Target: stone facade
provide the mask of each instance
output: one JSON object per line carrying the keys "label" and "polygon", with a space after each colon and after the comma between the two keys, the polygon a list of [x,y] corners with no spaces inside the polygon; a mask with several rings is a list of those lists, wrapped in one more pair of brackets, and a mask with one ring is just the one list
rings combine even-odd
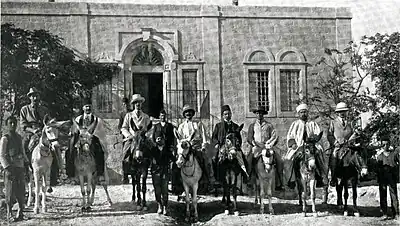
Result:
{"label": "stone facade", "polygon": [[[282,102],[280,73],[284,70],[295,71],[299,77],[300,97],[312,91],[313,80],[307,78],[310,74],[318,72],[319,68],[313,65],[323,55],[325,47],[342,49],[351,39],[351,14],[348,8],[271,7],[254,6],[250,7],[199,5],[146,5],[124,4],[61,3],[30,3],[4,2],[1,8],[2,23],[12,23],[19,27],[27,29],[45,29],[63,38],[66,45],[81,54],[103,62],[117,63],[122,71],[114,77],[112,83],[112,109],[106,112],[97,113],[107,119],[109,131],[109,146],[111,154],[109,165],[117,174],[121,172],[119,147],[113,149],[112,144],[118,139],[116,118],[120,109],[120,101],[123,96],[129,96],[138,90],[133,86],[135,74],[160,73],[162,84],[159,88],[162,93],[162,105],[172,113],[171,121],[178,123],[176,118],[183,104],[178,90],[185,89],[182,79],[186,71],[195,71],[194,85],[197,90],[205,90],[208,95],[197,100],[199,111],[208,111],[202,119],[208,127],[210,134],[212,128],[220,119],[220,105],[229,104],[233,112],[233,120],[245,124],[243,135],[246,136],[247,127],[254,119],[250,104],[255,92],[249,84],[252,71],[268,71],[268,91],[269,111],[267,118],[275,125],[280,137],[279,145],[283,148],[288,127],[295,118],[294,110],[284,112],[280,107]],[[162,55],[162,65],[132,65],[133,60],[148,43]],[[146,89],[150,98],[152,90],[150,79]],[[206,101],[207,107],[201,108]]]}

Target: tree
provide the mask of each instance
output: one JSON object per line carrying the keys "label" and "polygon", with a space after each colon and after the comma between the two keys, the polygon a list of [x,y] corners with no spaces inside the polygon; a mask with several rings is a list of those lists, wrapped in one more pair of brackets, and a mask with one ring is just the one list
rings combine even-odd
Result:
{"label": "tree", "polygon": [[365,80],[369,74],[361,71],[359,67],[352,67],[361,59],[360,48],[352,43],[349,43],[348,47],[341,51],[327,48],[325,50],[325,55],[316,64],[316,66],[320,66],[321,70],[320,73],[314,74],[315,85],[313,88],[313,93],[307,95],[308,102],[317,113],[319,118],[326,127],[329,120],[333,119],[333,115],[335,110],[335,105],[341,102],[345,102],[351,110],[348,114],[352,120],[356,119],[360,113],[368,111],[367,103],[374,101],[369,94],[369,89],[362,89]]}
{"label": "tree", "polygon": [[375,83],[376,90],[374,94],[376,99],[375,102],[370,103],[370,108],[373,113],[371,121],[365,131],[369,134],[377,134],[379,136],[383,134],[390,134],[392,139],[391,140],[395,146],[400,147],[400,68],[400,32],[394,32],[396,33],[382,35],[378,33],[376,35],[368,37],[364,36],[361,41],[361,45],[365,46],[366,50],[364,54],[365,60],[357,63],[365,70],[368,71]]}
{"label": "tree", "polygon": [[111,78],[118,70],[117,64],[106,64],[93,62],[89,58],[85,59],[79,59],[74,51],[63,45],[61,38],[44,30],[28,30],[17,28],[11,24],[3,24],[1,27],[1,62],[2,72],[1,89],[2,95],[14,94],[15,110],[17,113],[21,107],[29,101],[26,95],[30,87],[35,87],[42,91],[42,99],[44,103],[50,110],[50,114],[56,116],[61,119],[69,119],[72,115],[72,108],[75,102],[82,98],[90,98],[92,88]]}
{"label": "tree", "polygon": [[[362,133],[366,143],[370,142],[372,136],[375,134],[379,136],[384,133],[389,133],[398,147],[400,144],[400,74],[399,70],[400,64],[400,33],[396,32],[390,35],[387,34],[383,35],[378,33],[374,36],[368,37],[364,36],[358,44],[350,42],[347,48],[342,51],[335,49],[325,49],[325,56],[320,59],[316,65],[322,67],[321,73],[315,74],[316,85],[313,87],[314,93],[308,95],[308,103],[318,112],[318,116],[322,118],[323,125],[327,123],[328,119],[332,118],[335,104],[339,102],[346,102],[351,109],[350,116],[352,120],[356,119],[360,113],[371,111],[372,117],[369,123]],[[363,87],[366,77],[371,77],[375,83],[375,91],[371,90],[367,87]]]}

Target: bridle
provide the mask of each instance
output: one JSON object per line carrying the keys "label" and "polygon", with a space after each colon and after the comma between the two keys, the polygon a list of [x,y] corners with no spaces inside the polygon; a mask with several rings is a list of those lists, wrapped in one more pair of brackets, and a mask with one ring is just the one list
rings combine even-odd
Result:
{"label": "bridle", "polygon": [[[190,145],[188,147],[188,151],[185,156],[183,153],[178,155],[181,155],[184,160],[181,169],[182,167],[182,172],[185,176],[189,177],[193,177],[195,173],[196,170],[194,157],[193,155],[193,151]],[[186,168],[190,168],[188,167],[193,167],[193,169],[192,173],[187,174],[183,169]],[[186,163],[190,163],[191,162],[191,164],[189,165]],[[191,159],[190,159],[192,156],[192,162]]]}
{"label": "bridle", "polygon": [[[41,135],[39,144],[40,152],[41,156],[46,157],[50,156],[51,155],[51,151],[55,151],[54,150],[51,144],[54,142],[59,140],[58,136],[52,139],[49,139],[45,130],[46,130],[47,126],[44,126],[43,130],[42,131],[42,135]],[[43,142],[46,140],[48,141],[48,144],[49,145],[44,144],[47,143],[47,142]],[[45,136],[45,140],[44,138]]]}
{"label": "bridle", "polygon": [[315,149],[314,151],[315,146],[314,145],[309,143],[305,143],[302,148],[302,156],[304,163],[307,167],[306,166],[307,172],[311,172],[313,171],[310,167],[309,162],[312,160],[316,161],[315,160]]}

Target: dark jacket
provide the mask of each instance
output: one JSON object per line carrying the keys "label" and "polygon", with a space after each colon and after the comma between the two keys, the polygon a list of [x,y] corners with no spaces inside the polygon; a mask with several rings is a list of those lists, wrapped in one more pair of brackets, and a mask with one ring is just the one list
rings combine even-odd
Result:
{"label": "dark jacket", "polygon": [[37,106],[35,110],[30,104],[22,107],[20,111],[20,126],[24,132],[26,127],[30,127],[35,129],[44,127],[43,126],[43,122],[42,122],[45,115],[49,112],[47,108],[43,106]]}
{"label": "dark jacket", "polygon": [[153,130],[153,134],[152,138],[154,143],[156,143],[156,140],[157,136],[163,135],[165,139],[165,146],[169,148],[177,146],[176,145],[176,140],[174,134],[174,127],[171,123],[167,122],[166,122],[164,126],[160,125],[162,124],[160,123],[155,124]]}
{"label": "dark jacket", "polygon": [[391,182],[395,183],[400,181],[399,180],[399,173],[400,153],[400,149],[395,149],[397,150],[390,151],[388,156],[384,156],[384,152],[377,156],[377,171],[378,183],[381,183],[388,184]]}
{"label": "dark jacket", "polygon": [[231,121],[230,125],[225,121],[223,121],[216,124],[212,135],[212,143],[213,145],[217,144],[221,147],[223,145],[224,145],[227,134],[235,131],[236,135],[236,136],[238,139],[238,146],[240,147],[242,143],[242,139],[240,133],[241,132],[236,132],[239,127],[239,125]]}

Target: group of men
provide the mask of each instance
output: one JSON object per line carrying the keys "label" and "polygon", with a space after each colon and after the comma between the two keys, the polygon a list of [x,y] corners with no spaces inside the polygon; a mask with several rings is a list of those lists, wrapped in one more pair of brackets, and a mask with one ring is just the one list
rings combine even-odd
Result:
{"label": "group of men", "polygon": [[[232,112],[229,104],[221,107],[222,121],[215,125],[210,141],[202,123],[194,119],[196,111],[193,107],[187,105],[183,107],[182,115],[185,119],[176,129],[171,123],[167,122],[167,112],[163,109],[159,115],[160,119],[159,123],[152,125],[149,115],[142,111],[142,104],[146,99],[139,94],[134,94],[129,102],[128,98],[123,99],[124,108],[120,115],[118,128],[124,139],[123,149],[124,153],[123,166],[123,183],[128,183],[128,161],[131,144],[135,137],[148,132],[153,126],[153,140],[155,135],[164,137],[166,145],[172,154],[167,161],[173,162],[176,154],[176,143],[174,131],[183,139],[190,139],[191,146],[194,150],[204,172],[204,178],[212,185],[216,182],[218,173],[212,171],[212,161],[208,150],[215,149],[214,159],[218,159],[219,150],[225,143],[227,134],[238,132],[239,125],[232,121]],[[259,107],[252,112],[256,115],[256,120],[248,126],[247,144],[251,147],[246,156],[241,149],[242,141],[240,133],[238,135],[238,153],[237,158],[242,170],[243,177],[247,180],[253,169],[253,158],[267,158],[266,154],[270,149],[274,149],[276,173],[276,189],[284,189],[287,181],[288,187],[293,187],[295,177],[291,177],[285,182],[283,178],[284,162],[290,162],[289,175],[298,170],[296,163],[299,147],[303,146],[306,138],[320,133],[321,129],[317,123],[309,118],[307,104],[300,104],[296,109],[299,118],[291,124],[286,137],[287,151],[283,159],[275,149],[278,138],[277,133],[273,125],[263,117],[268,113],[263,107]],[[38,140],[43,126],[43,116],[49,112],[44,106],[40,105],[40,92],[32,87],[27,94],[31,103],[21,108],[19,120],[23,132],[21,138],[16,131],[17,119],[11,115],[6,121],[6,131],[0,139],[0,162],[5,170],[6,202],[10,210],[14,197],[19,203],[20,209],[17,214],[16,220],[23,219],[22,204],[24,197],[24,171],[29,162],[33,142],[30,140]],[[336,175],[336,167],[343,145],[355,138],[358,130],[356,125],[347,118],[349,109],[345,103],[338,103],[335,110],[337,117],[330,122],[327,137],[332,151],[331,173],[332,177],[329,185],[335,186],[337,182]],[[95,156],[99,181],[103,182],[107,179],[105,162],[108,156],[105,141],[105,134],[101,119],[93,114],[90,101],[85,101],[82,106],[83,114],[74,119],[80,127],[89,127],[95,121],[99,122],[93,132],[96,138],[95,142],[98,146]],[[317,172],[320,180],[320,186],[327,186],[328,180],[328,166],[322,147],[318,143],[316,157]],[[67,167],[73,167],[73,155],[79,131],[72,129]],[[179,169],[172,167],[172,184],[174,189],[179,186]],[[393,161],[381,161],[385,164],[394,165]],[[74,177],[74,170],[68,170],[70,177]],[[382,209],[384,213],[386,208],[383,203]],[[212,191],[214,186],[210,186],[208,190]],[[380,158],[386,159],[387,154]],[[393,193],[397,193],[396,189]]]}

